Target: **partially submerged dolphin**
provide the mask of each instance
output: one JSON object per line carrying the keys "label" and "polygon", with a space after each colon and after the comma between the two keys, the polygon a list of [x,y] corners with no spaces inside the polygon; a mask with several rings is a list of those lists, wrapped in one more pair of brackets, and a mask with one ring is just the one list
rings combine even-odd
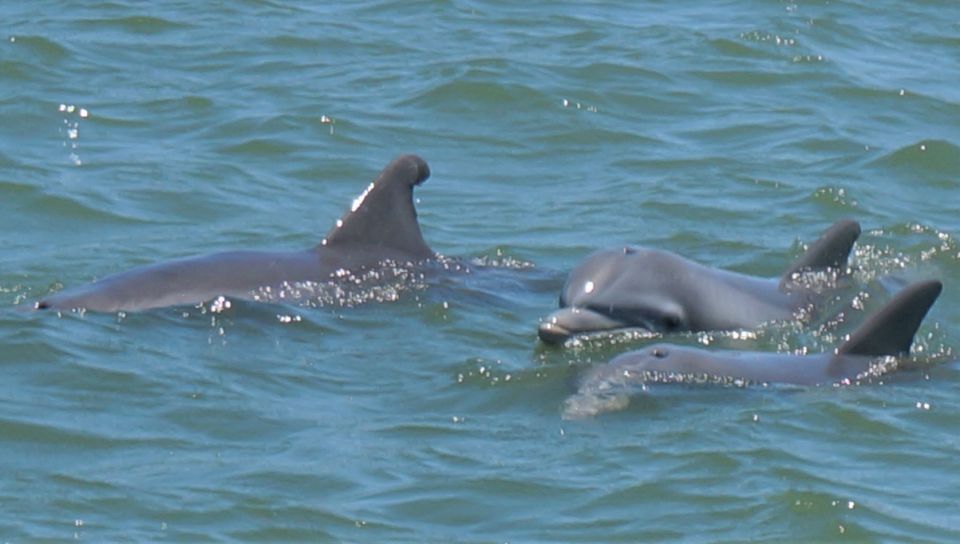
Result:
{"label": "partially submerged dolphin", "polygon": [[106,312],[143,310],[166,306],[203,303],[219,296],[257,301],[263,292],[280,291],[296,283],[333,281],[347,271],[354,272],[373,268],[385,262],[414,263],[436,256],[422,238],[413,202],[413,188],[427,179],[431,173],[427,163],[416,155],[404,155],[390,162],[316,247],[301,251],[235,251],[180,259],[140,267],[106,277],[89,284],[64,290],[42,299],[35,304],[36,309],[82,309]]}
{"label": "partially submerged dolphin", "polygon": [[630,395],[648,383],[696,380],[744,383],[779,383],[809,386],[848,383],[863,376],[885,357],[908,354],[919,326],[943,288],[939,280],[928,280],[908,285],[858,327],[843,344],[831,352],[814,355],[804,355],[726,350],[708,350],[668,344],[658,344],[617,356],[608,363],[589,370],[581,380],[577,395],[567,401],[567,415],[592,415],[605,407],[623,408]]}
{"label": "partially submerged dolphin", "polygon": [[833,225],[778,279],[761,278],[707,267],[667,251],[634,247],[600,250],[589,256],[571,272],[561,292],[559,309],[542,320],[538,332],[542,342],[558,344],[577,334],[628,328],[640,328],[655,332],[726,330],[755,328],[765,322],[790,319],[801,309],[815,300],[811,292],[796,281],[802,273],[813,270],[845,268],[850,251],[861,231],[857,221],[841,220]]}

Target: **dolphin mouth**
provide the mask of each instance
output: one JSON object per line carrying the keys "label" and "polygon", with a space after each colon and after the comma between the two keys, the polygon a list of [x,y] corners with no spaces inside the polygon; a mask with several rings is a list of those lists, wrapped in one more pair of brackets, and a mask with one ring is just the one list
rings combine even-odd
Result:
{"label": "dolphin mouth", "polygon": [[589,309],[577,307],[565,307],[552,313],[542,320],[538,328],[538,336],[545,344],[560,345],[573,336],[579,334],[625,328],[631,326],[623,322]]}
{"label": "dolphin mouth", "polygon": [[545,321],[540,323],[538,330],[538,335],[542,342],[552,345],[558,345],[564,342],[574,334],[572,332],[558,324]]}

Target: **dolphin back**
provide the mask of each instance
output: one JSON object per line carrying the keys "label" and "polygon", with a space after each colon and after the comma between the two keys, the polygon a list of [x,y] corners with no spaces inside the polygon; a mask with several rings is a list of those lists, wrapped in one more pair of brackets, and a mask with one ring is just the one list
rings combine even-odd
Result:
{"label": "dolphin back", "polygon": [[414,155],[404,155],[393,160],[357,199],[320,245],[311,250],[290,252],[236,251],[179,259],[136,268],[106,277],[90,284],[60,291],[35,303],[36,309],[64,309],[83,308],[96,311],[141,310],[166,306],[199,303],[221,295],[244,299],[259,299],[260,289],[285,291],[290,284],[327,281],[334,271],[344,269],[355,270],[378,264],[386,260],[412,262],[433,258],[433,253],[422,238],[413,203],[413,188],[429,177],[430,171],[426,161]]}
{"label": "dolphin back", "polygon": [[415,155],[404,155],[395,159],[387,165],[372,184],[353,203],[351,207],[328,233],[318,248],[366,246],[398,251],[412,259],[420,260],[435,256],[423,238],[417,220],[417,216],[413,201],[413,188],[430,177],[430,169],[423,159]]}
{"label": "dolphin back", "polygon": [[882,308],[873,314],[851,334],[850,338],[838,348],[837,353],[843,355],[853,355],[880,356],[904,354],[909,352],[917,330],[927,313],[942,291],[942,283],[937,280],[928,280],[909,285],[898,293]]}
{"label": "dolphin back", "polygon": [[809,247],[807,251],[788,268],[782,275],[781,286],[793,281],[795,276],[805,271],[832,268],[845,268],[854,243],[861,233],[861,227],[857,221],[845,219],[836,222],[830,227]]}

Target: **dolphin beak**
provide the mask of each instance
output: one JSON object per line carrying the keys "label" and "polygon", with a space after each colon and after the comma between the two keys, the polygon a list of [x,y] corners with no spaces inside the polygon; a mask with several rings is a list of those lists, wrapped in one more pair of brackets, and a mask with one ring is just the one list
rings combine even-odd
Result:
{"label": "dolphin beak", "polygon": [[572,333],[558,324],[547,321],[544,321],[540,323],[538,330],[538,335],[542,342],[553,345],[557,345],[561,344],[572,335]]}
{"label": "dolphin beak", "polygon": [[555,311],[541,321],[538,330],[539,338],[545,343],[553,345],[561,344],[575,334],[622,328],[625,324],[604,315],[585,308],[567,307]]}

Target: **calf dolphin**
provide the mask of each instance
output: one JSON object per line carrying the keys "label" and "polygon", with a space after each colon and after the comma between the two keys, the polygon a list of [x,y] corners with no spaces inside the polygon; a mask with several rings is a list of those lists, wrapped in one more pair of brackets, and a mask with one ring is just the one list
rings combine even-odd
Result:
{"label": "calf dolphin", "polygon": [[58,292],[35,303],[37,309],[82,309],[107,312],[143,310],[165,306],[202,303],[220,296],[252,300],[260,299],[259,293],[281,290],[294,283],[331,281],[346,271],[354,272],[374,267],[386,261],[398,263],[416,263],[436,256],[422,238],[413,201],[413,188],[426,180],[431,174],[427,163],[416,155],[404,155],[390,162],[316,247],[300,251],[234,251],[179,259],[140,267],[105,277],[92,283]]}
{"label": "calf dolphin", "polygon": [[909,285],[896,294],[888,303],[857,327],[847,341],[831,352],[812,355],[717,350],[713,351],[667,344],[658,344],[617,356],[608,363],[592,369],[586,373],[575,396],[568,399],[566,414],[575,416],[592,414],[610,408],[621,408],[626,405],[631,392],[642,389],[645,383],[684,381],[691,379],[754,383],[780,383],[810,386],[847,383],[865,375],[883,357],[908,354],[919,325],[943,289],[939,280],[928,280]]}
{"label": "calf dolphin", "polygon": [[537,334],[544,343],[559,344],[576,334],[627,328],[640,328],[655,332],[723,330],[754,328],[765,322],[789,319],[814,300],[812,293],[796,282],[802,273],[812,270],[844,268],[853,245],[861,232],[859,224],[852,220],[841,220],[828,228],[814,244],[777,279],[761,278],[707,267],[671,252],[655,249],[632,247],[600,250],[589,256],[571,272],[561,292],[559,309],[542,320]]}

